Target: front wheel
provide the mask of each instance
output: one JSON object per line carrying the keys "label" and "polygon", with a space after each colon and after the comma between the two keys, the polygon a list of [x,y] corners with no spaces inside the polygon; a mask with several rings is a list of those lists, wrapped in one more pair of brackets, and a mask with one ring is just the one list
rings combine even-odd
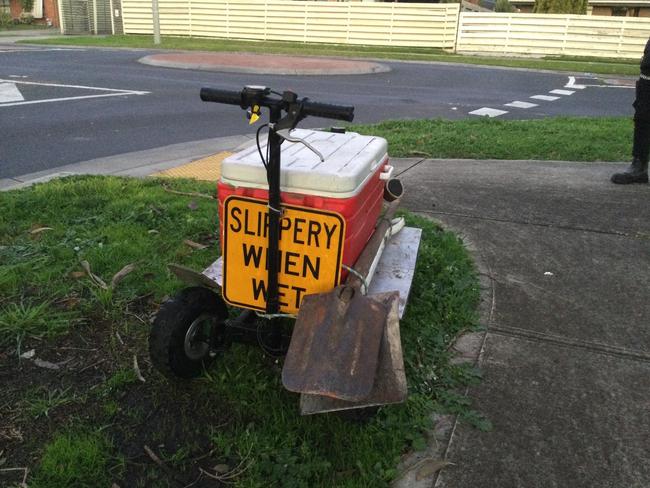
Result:
{"label": "front wheel", "polygon": [[211,354],[213,346],[224,342],[225,322],[228,316],[227,308],[221,297],[210,290],[202,287],[191,287],[182,290],[172,298],[164,302],[155,317],[149,338],[149,352],[154,367],[168,377],[192,378],[200,375],[203,370],[212,360]]}

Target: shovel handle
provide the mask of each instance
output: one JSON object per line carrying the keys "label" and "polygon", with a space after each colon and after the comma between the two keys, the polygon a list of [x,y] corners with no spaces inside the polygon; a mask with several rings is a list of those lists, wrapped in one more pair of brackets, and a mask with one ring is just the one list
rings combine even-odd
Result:
{"label": "shovel handle", "polygon": [[369,272],[374,259],[389,228],[392,224],[391,223],[401,199],[399,198],[390,203],[387,209],[379,221],[373,233],[362,252],[355,263],[353,268],[359,275],[364,277],[363,281],[356,273],[350,273],[345,283],[347,287],[360,288],[362,284]]}

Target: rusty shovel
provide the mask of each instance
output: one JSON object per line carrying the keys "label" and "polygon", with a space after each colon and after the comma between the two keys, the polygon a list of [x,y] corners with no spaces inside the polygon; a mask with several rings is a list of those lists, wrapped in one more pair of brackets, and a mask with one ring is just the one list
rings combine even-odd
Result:
{"label": "rusty shovel", "polygon": [[283,384],[288,390],[309,395],[317,395],[352,402],[358,402],[367,398],[371,394],[377,373],[382,339],[386,330],[388,317],[392,307],[391,303],[365,296],[362,292],[363,282],[381,245],[399,203],[399,199],[392,202],[379,222],[374,232],[354,266],[355,273],[351,273],[344,284],[336,287],[330,292],[305,296],[301,304],[284,364],[282,375]]}

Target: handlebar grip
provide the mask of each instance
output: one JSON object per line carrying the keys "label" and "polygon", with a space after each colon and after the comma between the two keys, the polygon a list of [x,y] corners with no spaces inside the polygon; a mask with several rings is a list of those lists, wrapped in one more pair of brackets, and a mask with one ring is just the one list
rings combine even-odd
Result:
{"label": "handlebar grip", "polygon": [[200,97],[202,101],[220,103],[241,106],[242,102],[242,96],[240,91],[225,90],[203,87],[200,91]]}
{"label": "handlebar grip", "polygon": [[331,119],[341,120],[351,122],[354,117],[354,106],[338,105],[314,102],[305,99],[302,109],[302,113],[307,116],[313,116]]}

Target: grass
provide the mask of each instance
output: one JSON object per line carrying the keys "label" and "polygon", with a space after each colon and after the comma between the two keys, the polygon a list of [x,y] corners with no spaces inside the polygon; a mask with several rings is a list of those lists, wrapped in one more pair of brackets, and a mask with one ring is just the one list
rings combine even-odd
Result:
{"label": "grass", "polygon": [[10,303],[0,310],[0,346],[5,345],[14,340],[19,349],[26,336],[34,338],[54,337],[67,328],[69,323],[64,313],[53,311],[48,302],[34,303],[26,303],[22,300],[17,303]]}
{"label": "grass", "polygon": [[38,387],[28,391],[24,399],[23,409],[29,417],[36,419],[43,417],[49,417],[50,411],[60,406],[75,402],[75,397],[69,393],[69,388],[64,389],[56,388]]}
{"label": "grass", "polygon": [[[23,347],[35,347],[38,354],[74,354],[77,359],[57,373],[35,368],[34,376],[13,374],[8,377],[6,402],[19,404],[26,415],[11,416],[28,441],[9,443],[7,466],[30,466],[29,487],[80,486],[171,486],[169,477],[143,455],[143,445],[149,445],[190,483],[198,475],[198,467],[214,472],[214,466],[221,466],[233,486],[384,487],[397,475],[396,466],[404,452],[424,449],[433,411],[454,412],[481,429],[490,427],[454,390],[479,380],[475,370],[450,364],[448,347],[459,331],[476,328],[479,291],[475,269],[460,239],[425,219],[406,213],[408,223],[424,230],[409,306],[400,328],[410,394],[406,404],[384,408],[366,424],[351,423],[335,415],[298,416],[298,396],[281,388],[281,364],[252,347],[233,345],[198,381],[176,384],[167,382],[147,365],[148,320],[159,302],[183,286],[165,269],[168,262],[176,262],[200,270],[216,257],[216,200],[172,193],[164,189],[213,195],[215,185],[202,182],[123,179],[111,177],[72,177],[0,194],[0,250],[13,257],[0,265],[0,305],[5,312],[28,302],[32,308],[48,303],[37,314],[42,325],[63,311],[78,319],[50,335],[25,334]],[[4,370],[16,372],[18,363],[29,373],[29,363],[17,361],[12,333],[5,333],[5,354],[0,356]],[[127,264],[136,263],[137,268],[112,288],[110,279]],[[136,355],[147,383],[138,382],[131,366]],[[199,251],[182,243],[186,238],[211,246]],[[34,382],[43,381],[44,388],[27,389]],[[99,349],[85,358],[80,351]],[[92,275],[79,264],[88,261]],[[34,417],[53,422],[33,422]]]}
{"label": "grass", "polygon": [[638,75],[639,69],[638,60],[627,60],[604,58],[557,57],[539,58],[477,56],[449,54],[440,49],[432,48],[372,46],[352,46],[348,45],[280,42],[264,42],[184,37],[162,37],[161,44],[154,46],[152,36],[136,35],[116,35],[107,37],[89,36],[70,37],[61,39],[38,39],[23,41],[29,43],[122,48],[167,49],[240,52],[252,52],[268,54],[315,55],[355,57],[400,60],[448,62],[479,65],[551,70],[558,71],[581,72],[615,75]]}
{"label": "grass", "polygon": [[100,486],[111,486],[105,480],[110,479],[113,473],[118,473],[122,468],[123,460],[119,457],[113,458],[111,454],[112,448],[111,442],[100,432],[71,431],[59,434],[46,447],[39,467],[34,477],[28,485],[32,488],[60,488],[64,487],[93,488]]}
{"label": "grass", "polygon": [[373,125],[353,125],[353,130],[386,138],[389,142],[390,152],[393,157],[467,158],[474,159],[526,159],[580,161],[624,161],[630,158],[633,126],[631,118],[616,117],[606,118],[588,118],[568,117],[521,121],[494,120],[486,118],[456,121],[438,120],[388,121]]}
{"label": "grass", "polygon": [[[11,31],[34,30],[39,30],[51,28],[46,25],[42,24],[34,24],[12,23],[0,25],[0,32]],[[58,34],[59,32],[55,32]]]}

